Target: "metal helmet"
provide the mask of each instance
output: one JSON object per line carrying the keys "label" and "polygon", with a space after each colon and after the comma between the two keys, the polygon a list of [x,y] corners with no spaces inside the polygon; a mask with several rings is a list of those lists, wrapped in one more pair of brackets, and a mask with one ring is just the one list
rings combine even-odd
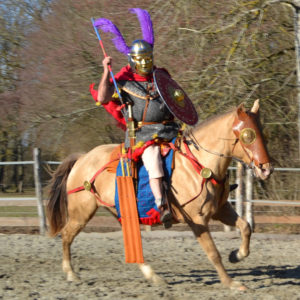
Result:
{"label": "metal helmet", "polygon": [[132,70],[141,75],[147,75],[153,72],[153,48],[149,43],[144,40],[138,40],[134,41],[131,46],[130,51],[128,55],[128,59],[130,66]]}

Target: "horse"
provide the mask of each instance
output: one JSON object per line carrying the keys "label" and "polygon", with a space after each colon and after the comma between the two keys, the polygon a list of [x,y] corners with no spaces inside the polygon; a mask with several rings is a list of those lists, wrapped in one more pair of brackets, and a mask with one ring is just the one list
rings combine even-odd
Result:
{"label": "horse", "polygon": [[[225,270],[222,260],[210,233],[208,225],[210,219],[218,220],[227,225],[237,227],[240,232],[242,241],[240,247],[229,255],[231,262],[238,262],[249,256],[249,250],[251,231],[250,225],[238,215],[228,200],[229,190],[228,168],[232,160],[236,159],[251,168],[255,176],[262,180],[266,180],[271,174],[273,169],[266,146],[259,121],[259,100],[256,100],[250,110],[245,109],[244,103],[227,112],[220,114],[202,122],[191,129],[189,133],[180,138],[186,142],[180,142],[174,158],[175,164],[167,196],[176,221],[188,224],[194,235],[218,273],[221,283],[226,287],[233,289],[242,290],[246,289],[245,285],[232,279]],[[86,154],[71,155],[64,160],[54,173],[50,183],[49,198],[46,207],[51,237],[61,233],[63,253],[62,268],[66,275],[68,281],[79,280],[71,265],[71,245],[75,237],[85,226],[89,220],[93,217],[99,206],[106,206],[115,216],[114,200],[115,174],[108,172],[105,166],[110,159],[110,155],[117,145],[113,144],[99,145]],[[153,282],[164,281],[154,271],[149,264],[139,264],[140,269],[146,278]],[[93,181],[93,190],[81,189],[73,193],[67,192],[75,189],[94,174]]]}

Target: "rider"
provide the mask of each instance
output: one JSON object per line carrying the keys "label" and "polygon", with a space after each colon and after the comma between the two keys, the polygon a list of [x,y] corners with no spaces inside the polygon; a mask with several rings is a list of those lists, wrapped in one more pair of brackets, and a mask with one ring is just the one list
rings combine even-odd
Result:
{"label": "rider", "polygon": [[[126,104],[131,104],[133,118],[135,122],[136,143],[139,145],[145,144],[146,142],[155,140],[155,142],[146,147],[141,157],[144,165],[149,175],[149,181],[152,192],[155,198],[155,202],[160,211],[160,218],[165,227],[168,228],[172,226],[171,220],[172,216],[165,199],[162,185],[164,174],[160,149],[160,141],[169,141],[178,135],[179,128],[179,124],[175,122],[173,116],[164,103],[157,90],[153,81],[153,72],[156,68],[153,63],[153,46],[144,40],[136,40],[132,43],[128,57],[129,64],[121,69],[119,73],[115,76],[116,81],[121,92],[122,101]],[[102,63],[104,70],[101,80],[98,87],[98,93],[97,100],[103,104],[113,101],[114,88],[110,74],[109,67],[112,63],[112,57],[105,57]],[[125,145],[126,149],[130,146],[128,128],[126,132]],[[128,122],[128,105],[125,105],[125,118]]]}

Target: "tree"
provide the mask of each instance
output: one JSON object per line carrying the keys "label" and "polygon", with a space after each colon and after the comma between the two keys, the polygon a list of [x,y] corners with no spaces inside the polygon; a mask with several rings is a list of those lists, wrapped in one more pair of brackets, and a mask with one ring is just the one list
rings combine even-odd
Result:
{"label": "tree", "polygon": [[[51,155],[57,155],[61,158],[74,151],[86,151],[101,143],[120,142],[123,138],[123,133],[116,128],[113,121],[103,109],[95,107],[88,90],[89,84],[94,82],[98,83],[102,69],[102,56],[97,40],[90,22],[90,18],[105,17],[114,21],[129,44],[141,35],[136,17],[128,12],[129,7],[142,7],[151,12],[156,38],[154,52],[156,64],[167,68],[175,80],[179,82],[187,92],[195,104],[202,120],[244,102],[249,108],[255,98],[260,98],[263,114],[263,122],[268,132],[270,143],[270,152],[280,164],[286,165],[285,158],[287,154],[291,159],[291,167],[298,164],[296,78],[293,15],[292,10],[277,1],[205,1],[144,1],[142,5],[139,1],[105,1],[85,0],[78,2],[65,0],[51,2],[49,13],[34,19],[34,29],[26,35],[26,47],[19,54],[24,64],[19,76],[17,92],[21,102],[20,108],[21,126],[32,144],[40,147]],[[127,60],[114,49],[108,34],[102,36],[107,52],[114,57],[113,69],[115,73]]]}
{"label": "tree", "polygon": [[[3,0],[0,5],[0,24],[1,28],[0,33],[0,103],[1,107],[0,116],[0,138],[1,142],[0,157],[1,161],[10,160],[16,160],[21,158],[22,149],[21,136],[21,132],[19,129],[19,119],[21,100],[18,94],[17,87],[20,79],[19,76],[20,72],[25,66],[22,56],[20,56],[20,51],[26,44],[26,35],[37,28],[33,25],[33,19],[40,18],[46,11],[48,1],[44,0],[29,1]],[[21,181],[23,171],[22,168],[16,167],[12,174],[16,181]],[[4,188],[5,169],[2,165],[0,168],[0,181],[2,184],[2,191]],[[16,185],[20,184],[17,182]]]}

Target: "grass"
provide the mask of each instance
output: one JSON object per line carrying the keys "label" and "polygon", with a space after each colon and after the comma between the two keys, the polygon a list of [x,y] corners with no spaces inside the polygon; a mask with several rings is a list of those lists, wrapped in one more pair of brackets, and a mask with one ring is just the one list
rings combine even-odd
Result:
{"label": "grass", "polygon": [[29,206],[1,206],[0,209],[0,217],[38,217],[37,207]]}
{"label": "grass", "polygon": [[[0,206],[0,217],[38,217],[38,213],[37,208],[36,206]],[[111,215],[108,211],[103,208],[99,208],[96,213],[95,216],[111,216]]]}
{"label": "grass", "polygon": [[[11,201],[12,205],[6,206],[0,206],[0,217],[38,217],[38,215],[37,206],[15,206],[13,205],[13,201]],[[35,197],[35,190],[31,188],[27,188],[29,189],[25,189],[23,193],[17,193],[16,194],[15,189],[7,189],[5,193],[1,192],[0,193],[0,197],[10,198],[14,200],[19,198],[26,197]],[[96,216],[111,216],[111,213],[109,212],[104,208],[100,207],[97,211],[95,215]],[[47,191],[43,191],[43,195],[47,195]]]}
{"label": "grass", "polygon": [[[21,193],[19,193],[15,191],[17,189],[13,188],[7,188],[5,191],[5,192],[0,191],[0,198],[3,197],[13,197],[11,198],[25,197],[30,196],[35,197],[35,190],[34,188],[30,188],[24,189],[25,190]],[[47,193],[44,191],[43,191],[43,192]]]}

